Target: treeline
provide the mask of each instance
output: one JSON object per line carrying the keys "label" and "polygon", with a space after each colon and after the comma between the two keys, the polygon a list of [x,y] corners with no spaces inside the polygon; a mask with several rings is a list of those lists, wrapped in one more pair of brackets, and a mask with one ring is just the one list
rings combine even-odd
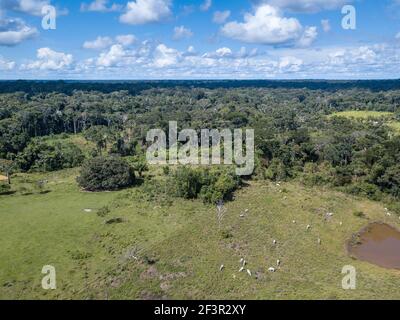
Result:
{"label": "treeline", "polygon": [[287,89],[329,90],[330,91],[356,89],[365,89],[373,91],[377,91],[396,90],[400,88],[400,80],[396,79],[392,80],[359,80],[355,81],[347,80],[160,80],[138,81],[131,80],[95,81],[66,81],[62,80],[56,81],[30,81],[26,80],[6,81],[0,81],[0,93],[4,93],[23,92],[32,95],[43,93],[47,93],[58,92],[70,95],[75,91],[96,91],[104,93],[111,93],[117,91],[127,91],[131,94],[139,94],[143,91],[155,88],[161,89],[170,88],[192,88],[215,89],[250,88]]}

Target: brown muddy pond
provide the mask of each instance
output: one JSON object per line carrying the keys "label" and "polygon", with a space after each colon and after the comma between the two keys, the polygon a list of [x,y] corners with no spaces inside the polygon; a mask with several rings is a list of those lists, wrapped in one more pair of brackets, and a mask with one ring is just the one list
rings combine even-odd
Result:
{"label": "brown muddy pond", "polygon": [[400,269],[400,232],[393,227],[382,223],[372,223],[365,228],[359,233],[352,238],[348,245],[348,250],[350,255],[360,260],[368,262],[384,268],[393,269]]}

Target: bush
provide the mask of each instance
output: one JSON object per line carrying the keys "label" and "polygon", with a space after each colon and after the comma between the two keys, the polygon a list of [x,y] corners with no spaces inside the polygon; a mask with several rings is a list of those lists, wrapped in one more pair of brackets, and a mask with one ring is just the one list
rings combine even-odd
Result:
{"label": "bush", "polygon": [[84,159],[83,151],[80,148],[69,142],[58,142],[53,145],[50,141],[32,141],[17,158],[17,163],[22,171],[40,171],[42,172],[53,171],[80,166]]}
{"label": "bush", "polygon": [[9,184],[1,183],[0,184],[0,195],[2,194],[6,194],[10,192],[11,190],[11,186]]}
{"label": "bush", "polygon": [[176,171],[174,175],[174,180],[176,195],[183,198],[188,199],[193,199],[197,198],[200,192],[203,185],[202,182],[202,175],[200,170],[192,169],[188,167],[179,167]]}
{"label": "bush", "polygon": [[240,179],[232,172],[207,172],[210,176],[208,179],[209,184],[204,185],[201,190],[200,195],[204,202],[209,203],[215,203],[221,200],[226,200],[231,197],[234,191],[239,187],[240,183]]}
{"label": "bush", "polygon": [[266,178],[273,181],[285,181],[288,177],[289,179],[290,174],[287,168],[284,164],[283,162],[278,159],[273,159],[269,167],[267,168],[266,173]]}
{"label": "bush", "polygon": [[172,197],[175,195],[171,191],[171,186],[168,182],[168,180],[145,179],[143,184],[140,189],[135,190],[135,194],[136,200],[149,202],[158,204],[161,206],[171,206],[173,203]]}
{"label": "bush", "polygon": [[326,162],[319,164],[313,163],[306,163],[304,166],[303,173],[301,177],[301,180],[304,185],[312,187],[313,186],[317,186],[328,185],[332,183],[333,179],[332,172],[333,170],[330,164]]}
{"label": "bush", "polygon": [[169,175],[171,171],[169,166],[164,166],[162,170],[163,170],[163,174],[167,176]]}
{"label": "bush", "polygon": [[360,211],[357,211],[353,212],[353,215],[356,217],[360,218],[364,218],[367,216],[363,213],[365,212]]}
{"label": "bush", "polygon": [[133,185],[135,181],[135,176],[133,170],[126,161],[117,157],[97,157],[86,162],[82,167],[80,175],[77,179],[78,184],[84,189],[90,191],[109,191],[121,189]]}
{"label": "bush", "polygon": [[110,153],[111,154],[118,154],[122,156],[135,156],[136,154],[137,142],[135,141],[126,141],[122,138],[118,138],[111,148]]}
{"label": "bush", "polygon": [[400,165],[396,164],[396,165],[386,168],[385,174],[378,179],[378,183],[381,187],[383,190],[397,198],[400,198]]}
{"label": "bush", "polygon": [[228,200],[236,189],[240,186],[241,180],[235,173],[233,170],[226,170],[218,169],[214,170],[206,169],[194,169],[187,167],[179,167],[173,176],[173,184],[175,187],[176,196],[188,199],[193,199],[200,198],[207,203],[215,203],[220,200]]}
{"label": "bush", "polygon": [[142,156],[136,156],[130,159],[129,158],[129,163],[132,167],[135,172],[140,176],[138,177],[143,177],[143,173],[149,171],[149,170],[146,158]]}
{"label": "bush", "polygon": [[333,185],[337,187],[339,187],[351,184],[353,176],[353,172],[352,172],[351,168],[347,167],[336,167],[335,169],[333,181]]}
{"label": "bush", "polygon": [[396,213],[396,214],[400,215],[400,203],[396,201],[391,202],[388,206],[389,210]]}
{"label": "bush", "polygon": [[373,200],[378,201],[382,199],[382,194],[377,186],[375,185],[364,182],[360,182],[360,183],[353,184],[345,188],[345,191],[349,193],[354,195],[366,197]]}
{"label": "bush", "polygon": [[109,207],[107,206],[105,206],[103,207],[99,209],[98,208],[97,215],[100,217],[105,217],[110,211]]}

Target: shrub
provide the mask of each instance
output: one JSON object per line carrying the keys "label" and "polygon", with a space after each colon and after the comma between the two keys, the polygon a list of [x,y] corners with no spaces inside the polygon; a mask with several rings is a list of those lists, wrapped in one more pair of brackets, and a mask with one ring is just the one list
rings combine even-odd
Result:
{"label": "shrub", "polygon": [[378,182],[382,189],[389,193],[395,197],[400,199],[400,165],[397,164],[386,168],[385,174],[378,179]]}
{"label": "shrub", "polygon": [[149,171],[149,170],[146,158],[142,156],[136,156],[129,160],[129,163],[132,167],[135,172],[141,177],[143,176],[143,173]]}
{"label": "shrub", "polygon": [[97,215],[100,217],[104,217],[110,212],[110,208],[109,210],[108,206],[105,206],[101,208],[97,211]]}
{"label": "shrub", "polygon": [[0,184],[0,195],[2,194],[6,194],[10,192],[11,190],[11,186],[9,184],[1,183]]}
{"label": "shrub", "polygon": [[232,229],[228,228],[226,229],[220,230],[220,234],[222,239],[228,239],[233,238]]}
{"label": "shrub", "polygon": [[378,187],[375,185],[364,182],[358,182],[360,183],[353,184],[345,188],[345,191],[351,194],[361,196],[367,197],[367,198],[378,201],[382,199],[382,195]]}
{"label": "shrub", "polygon": [[307,186],[318,186],[327,185],[331,184],[333,180],[332,173],[333,170],[330,164],[326,162],[319,164],[313,163],[306,163],[304,166],[303,173],[301,177],[302,183]]}
{"label": "shrub", "polygon": [[334,186],[339,187],[351,184],[353,176],[353,174],[351,168],[347,167],[336,167],[335,169],[333,183]]}
{"label": "shrub", "polygon": [[213,170],[207,169],[194,169],[187,167],[179,167],[174,175],[172,183],[175,187],[176,196],[188,199],[195,199],[200,197],[205,203],[215,203],[220,200],[225,200],[229,199],[234,191],[240,186],[241,180],[235,173],[233,170],[227,170],[217,169]]}
{"label": "shrub", "polygon": [[266,178],[271,180],[274,181],[285,181],[290,175],[287,168],[284,164],[283,162],[278,159],[273,159],[270,165],[266,171]]}
{"label": "shrub", "polygon": [[124,219],[119,217],[115,218],[113,218],[105,221],[104,223],[108,225],[115,224],[119,224],[124,222]]}
{"label": "shrub", "polygon": [[169,175],[171,171],[169,166],[165,166],[161,169],[163,170],[163,174],[167,176]]}
{"label": "shrub", "polygon": [[133,170],[126,161],[118,157],[97,157],[86,162],[82,167],[80,175],[77,179],[79,185],[86,190],[91,191],[108,191],[121,189],[133,185],[135,181],[135,176]]}
{"label": "shrub", "polygon": [[209,184],[204,185],[201,190],[200,195],[204,202],[211,203],[215,203],[220,200],[225,200],[231,197],[234,191],[239,187],[240,183],[240,179],[232,172],[220,172],[207,172],[210,176],[208,179]]}
{"label": "shrub", "polygon": [[360,218],[364,218],[366,217],[364,213],[365,212],[360,211],[357,211],[353,212],[353,215],[356,217]]}
{"label": "shrub", "polygon": [[127,141],[122,138],[118,138],[111,148],[110,153],[111,154],[118,154],[122,156],[135,156],[136,154],[137,142],[135,141]]}
{"label": "shrub", "polygon": [[396,201],[391,202],[388,206],[389,210],[394,212],[399,215],[400,215],[400,203]]}
{"label": "shrub", "polygon": [[77,167],[83,162],[84,158],[82,150],[71,142],[58,142],[53,145],[52,146],[51,141],[34,141],[26,147],[22,153],[17,156],[17,165],[24,171],[39,171],[43,172],[61,170],[61,169]]}
{"label": "shrub", "polygon": [[175,189],[177,196],[187,199],[193,199],[197,198],[198,194],[199,194],[202,187],[202,178],[201,171],[199,170],[192,169],[188,167],[181,167],[176,170],[174,175]]}
{"label": "shrub", "polygon": [[173,203],[172,197],[175,195],[171,191],[171,186],[168,180],[149,179],[145,179],[140,189],[136,189],[134,193],[135,200],[151,202],[152,203],[156,203],[162,206],[171,206]]}

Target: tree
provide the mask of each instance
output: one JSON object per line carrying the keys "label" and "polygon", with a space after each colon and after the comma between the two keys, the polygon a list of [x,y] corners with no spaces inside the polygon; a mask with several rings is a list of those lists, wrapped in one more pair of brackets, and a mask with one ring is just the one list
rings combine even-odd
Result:
{"label": "tree", "polygon": [[107,141],[109,140],[110,134],[110,133],[107,127],[103,126],[94,126],[84,131],[84,136],[87,140],[92,142],[95,143],[97,149],[100,155],[102,154],[102,150],[107,148]]}
{"label": "tree", "polygon": [[201,190],[202,186],[202,179],[200,170],[196,170],[186,166],[184,167],[179,167],[174,175],[174,179],[177,195],[178,196],[187,199],[196,199]]}
{"label": "tree", "polygon": [[172,183],[175,187],[176,195],[183,198],[190,199],[195,199],[199,197],[206,203],[216,204],[220,201],[229,200],[234,191],[241,185],[241,178],[235,174],[234,170],[227,170],[217,169],[213,170],[200,168],[195,169],[185,166],[178,168],[172,177]]}
{"label": "tree", "polygon": [[131,160],[130,159],[129,163],[132,167],[134,171],[138,173],[140,178],[144,177],[143,176],[143,173],[148,171],[149,170],[147,162],[145,157],[143,156],[136,156]]}
{"label": "tree", "polygon": [[133,170],[126,161],[118,157],[104,157],[100,156],[89,160],[90,161],[85,162],[81,169],[80,175],[77,179],[78,184],[84,189],[88,191],[109,191],[116,190],[131,186],[135,183],[135,176]]}
{"label": "tree", "polygon": [[11,186],[11,176],[15,167],[15,162],[11,160],[1,159],[0,160],[0,171],[4,172],[6,174],[9,186],[10,184]]}
{"label": "tree", "polygon": [[81,165],[85,157],[81,149],[77,146],[70,142],[64,141],[53,143],[49,141],[34,140],[17,156],[16,161],[22,171],[39,171],[44,172],[60,170],[66,168],[72,168]]}

